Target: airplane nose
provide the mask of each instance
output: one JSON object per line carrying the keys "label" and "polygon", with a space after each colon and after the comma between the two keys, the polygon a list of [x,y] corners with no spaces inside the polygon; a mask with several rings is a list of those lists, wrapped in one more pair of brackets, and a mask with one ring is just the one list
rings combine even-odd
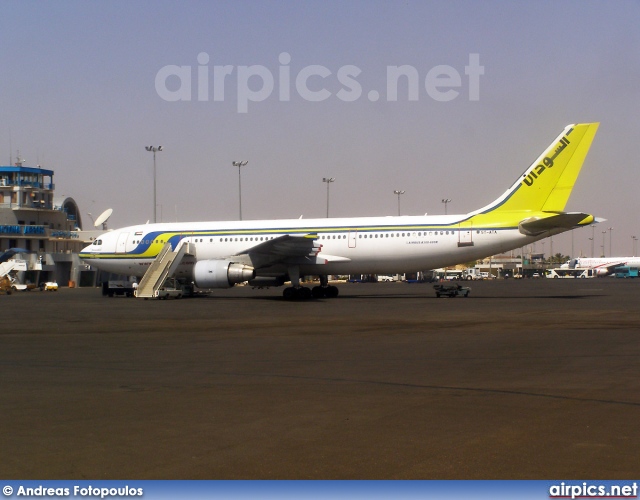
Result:
{"label": "airplane nose", "polygon": [[80,253],[92,253],[93,251],[93,245],[88,245],[82,249]]}

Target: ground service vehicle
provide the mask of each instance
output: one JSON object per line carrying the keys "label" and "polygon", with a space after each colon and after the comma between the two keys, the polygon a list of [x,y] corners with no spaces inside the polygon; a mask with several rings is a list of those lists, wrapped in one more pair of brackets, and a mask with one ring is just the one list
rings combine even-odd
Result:
{"label": "ground service vehicle", "polygon": [[465,280],[480,280],[485,279],[482,275],[482,273],[476,268],[469,268],[463,271],[463,276]]}
{"label": "ground service vehicle", "polygon": [[468,297],[470,291],[470,287],[464,287],[460,285],[446,284],[439,285],[434,285],[435,293],[438,298],[442,296],[449,297],[455,297],[457,296]]}
{"label": "ground service vehicle", "polygon": [[155,298],[162,299],[174,298],[178,299],[183,297],[183,290],[180,284],[173,278],[168,278],[163,284],[154,294]]}
{"label": "ground service vehicle", "polygon": [[546,272],[546,278],[592,278],[596,276],[596,272],[592,269],[582,269],[576,268],[572,269],[562,268],[557,268],[553,269],[548,269]]}
{"label": "ground service vehicle", "polygon": [[622,266],[615,269],[615,278],[635,278],[639,276],[638,267]]}
{"label": "ground service vehicle", "polygon": [[117,280],[111,280],[103,282],[102,294],[106,296],[112,297],[115,295],[124,295],[127,297],[134,297],[134,283],[129,281]]}

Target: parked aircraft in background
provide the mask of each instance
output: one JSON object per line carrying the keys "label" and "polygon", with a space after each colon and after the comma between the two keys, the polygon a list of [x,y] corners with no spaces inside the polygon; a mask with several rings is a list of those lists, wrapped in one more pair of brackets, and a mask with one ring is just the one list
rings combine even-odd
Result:
{"label": "parked aircraft in background", "polygon": [[560,267],[573,269],[575,268],[594,269],[598,276],[607,276],[615,273],[615,269],[619,267],[625,266],[640,267],[640,257],[624,257],[582,258],[573,258]]}
{"label": "parked aircraft in background", "polygon": [[[88,264],[109,272],[142,277],[138,293],[150,282],[160,288],[162,277],[174,277],[192,282],[199,288],[227,288],[242,282],[259,285],[281,285],[290,280],[291,286],[284,289],[284,298],[336,297],[339,293],[337,287],[328,285],[327,275],[391,274],[439,268],[478,259],[524,246],[556,234],[597,221],[592,215],[580,212],[563,212],[598,127],[597,123],[568,125],[505,193],[488,205],[466,214],[456,215],[375,217],[173,223],[161,223],[132,226],[104,233],[81,252],[80,257]],[[319,275],[321,284],[311,289],[300,285],[301,275]]]}

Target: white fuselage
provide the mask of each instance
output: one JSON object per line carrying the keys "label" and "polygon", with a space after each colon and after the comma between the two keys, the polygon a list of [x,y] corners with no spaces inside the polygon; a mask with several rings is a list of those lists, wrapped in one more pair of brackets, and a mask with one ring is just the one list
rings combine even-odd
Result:
{"label": "white fuselage", "polygon": [[[170,237],[174,243],[181,240],[195,246],[194,255],[185,257],[176,275],[189,276],[195,261],[225,259],[231,260],[265,241],[285,235],[317,234],[316,243],[321,246],[316,258],[300,264],[300,274],[370,274],[412,272],[459,264],[520,247],[549,236],[549,232],[534,237],[521,234],[517,228],[495,228],[469,229],[456,226],[468,215],[451,215],[447,216],[415,216],[326,219],[308,219],[148,224],[128,227],[105,233],[83,250],[81,257],[87,262],[101,269],[119,274],[142,276],[157,254],[152,245],[159,249]],[[268,275],[287,270],[277,266],[256,270],[258,275]]]}

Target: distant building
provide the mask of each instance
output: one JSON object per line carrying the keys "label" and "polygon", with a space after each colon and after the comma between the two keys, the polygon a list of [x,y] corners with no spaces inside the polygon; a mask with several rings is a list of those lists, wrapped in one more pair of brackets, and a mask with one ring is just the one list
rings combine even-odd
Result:
{"label": "distant building", "polygon": [[61,286],[73,285],[84,286],[95,286],[96,272],[91,270],[79,260],[78,254],[91,238],[91,233],[82,232],[82,224],[79,207],[73,198],[69,197],[58,200],[54,198],[55,185],[53,181],[54,171],[36,167],[26,167],[19,161],[13,166],[0,166],[0,254],[11,248],[23,249],[15,258],[26,261],[27,270],[19,272],[18,281],[37,283],[56,280]]}

